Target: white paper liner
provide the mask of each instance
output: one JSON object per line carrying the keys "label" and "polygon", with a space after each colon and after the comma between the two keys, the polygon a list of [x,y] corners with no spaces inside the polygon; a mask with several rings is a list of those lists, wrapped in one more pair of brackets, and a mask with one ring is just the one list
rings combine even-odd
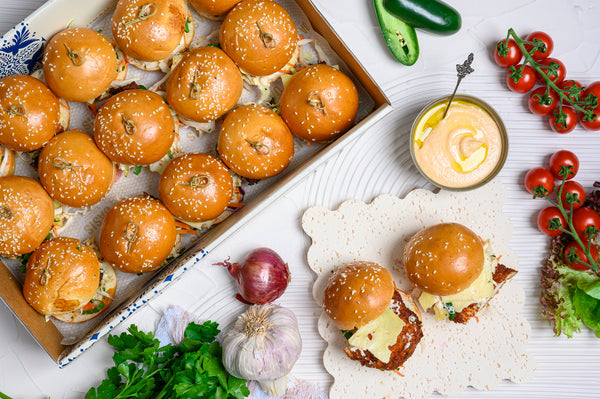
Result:
{"label": "white paper liner", "polygon": [[[534,360],[526,351],[531,326],[519,313],[524,305],[524,291],[514,279],[505,285],[489,305],[465,325],[445,321],[435,322],[433,314],[423,313],[424,337],[413,355],[400,370],[401,376],[393,372],[367,368],[348,358],[342,350],[348,343],[323,312],[318,319],[319,332],[328,344],[323,357],[325,367],[334,378],[330,393],[330,398],[424,398],[435,392],[449,395],[459,393],[469,386],[482,390],[490,389],[503,380],[524,382],[531,378],[535,369]],[[517,258],[508,245],[511,234],[510,222],[502,212],[505,194],[501,183],[494,181],[476,190],[461,192],[442,191],[437,194],[424,190],[414,190],[403,199],[390,195],[379,196],[369,204],[352,200],[344,202],[338,209],[333,211],[319,207],[310,208],[303,214],[302,227],[312,240],[307,256],[309,266],[318,276],[313,288],[313,295],[318,304],[322,304],[322,293],[331,271],[341,264],[355,260],[375,261],[389,269],[399,289],[410,291],[411,286],[406,277],[401,261],[403,248],[412,235],[423,227],[442,222],[457,222],[468,226],[485,239],[489,239],[493,250],[503,264],[518,270]]]}

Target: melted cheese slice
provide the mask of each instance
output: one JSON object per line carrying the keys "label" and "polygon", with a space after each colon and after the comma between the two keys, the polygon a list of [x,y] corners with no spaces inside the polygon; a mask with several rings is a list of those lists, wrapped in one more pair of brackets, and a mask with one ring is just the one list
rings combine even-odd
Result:
{"label": "melted cheese slice", "polygon": [[385,363],[389,362],[391,355],[391,351],[388,347],[395,344],[405,324],[391,309],[387,308],[382,315],[356,331],[348,341],[350,345],[363,350],[367,350],[373,354],[376,358]]}
{"label": "melted cheese slice", "polygon": [[457,314],[471,304],[485,302],[494,295],[493,272],[496,266],[497,262],[496,258],[491,256],[486,245],[485,258],[482,272],[472,284],[464,290],[456,294],[445,296],[436,296],[423,291],[418,299],[423,309],[433,308],[436,315],[436,320],[447,318],[449,314],[445,304],[451,304]]}

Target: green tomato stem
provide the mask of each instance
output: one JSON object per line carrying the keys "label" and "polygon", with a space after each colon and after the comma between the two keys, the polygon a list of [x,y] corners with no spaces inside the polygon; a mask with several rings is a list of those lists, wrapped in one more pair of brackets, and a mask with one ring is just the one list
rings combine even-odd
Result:
{"label": "green tomato stem", "polygon": [[[573,101],[569,96],[565,95],[563,90],[558,87],[548,76],[543,70],[543,69],[532,57],[529,51],[525,48],[524,43],[533,44],[532,42],[528,42],[521,39],[511,27],[508,31],[508,36],[512,36],[518,46],[521,50],[525,58],[522,69],[527,63],[545,80],[547,88],[553,88],[559,97],[559,101],[558,105],[560,113],[562,113],[562,106],[563,100],[571,105],[575,109],[586,114],[593,113],[593,110],[582,108],[578,103]],[[535,52],[535,47],[530,52]]]}
{"label": "green tomato stem", "polygon": [[589,263],[584,262],[580,260],[580,263],[584,264],[597,273],[599,269],[598,264],[592,257],[589,245],[591,245],[591,238],[589,241],[587,247],[583,242],[575,230],[573,223],[573,213],[572,204],[570,205],[571,209],[570,213],[567,213],[563,206],[561,201],[564,184],[566,180],[566,176],[562,176],[562,183],[559,190],[555,187],[554,191],[555,191],[557,195],[558,201],[555,202],[547,196],[545,198],[553,205],[557,207],[563,216],[570,230],[560,229],[562,230],[570,235],[578,244],[586,256]]}

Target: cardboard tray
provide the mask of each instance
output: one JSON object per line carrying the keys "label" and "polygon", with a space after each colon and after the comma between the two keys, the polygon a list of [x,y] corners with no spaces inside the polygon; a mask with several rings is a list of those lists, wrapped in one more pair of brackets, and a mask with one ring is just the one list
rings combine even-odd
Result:
{"label": "cardboard tray", "polygon": [[[339,150],[347,145],[391,111],[390,101],[315,7],[311,0],[295,0],[298,5],[310,20],[314,30],[323,36],[375,103],[373,111],[341,137],[318,150],[308,161],[297,167],[284,171],[283,176],[274,183],[265,187],[242,208],[223,222],[215,226],[201,236],[189,249],[158,272],[137,291],[124,300],[119,306],[109,309],[98,324],[76,343],[68,345],[63,344],[63,336],[53,323],[48,321],[29,306],[22,294],[21,285],[6,265],[0,260],[0,296],[33,337],[56,362],[61,367],[69,363],[156,295],[171,282],[197,263],[210,251],[277,198],[318,167]],[[0,77],[18,73],[28,74],[35,67],[47,39],[67,26],[89,26],[104,17],[114,8],[116,0],[100,0],[82,3],[78,0],[50,0],[5,35],[0,46]]]}

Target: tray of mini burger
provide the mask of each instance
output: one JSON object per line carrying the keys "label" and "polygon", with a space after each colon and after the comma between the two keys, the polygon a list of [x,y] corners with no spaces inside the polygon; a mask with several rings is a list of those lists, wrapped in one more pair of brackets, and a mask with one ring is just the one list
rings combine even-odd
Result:
{"label": "tray of mini burger", "polygon": [[389,111],[389,101],[310,3],[302,0],[195,1],[172,1],[106,0],[84,5],[74,0],[52,0],[8,33],[3,42],[13,42],[19,51],[2,53],[0,88],[0,147],[2,154],[0,185],[0,254],[2,258],[0,295],[41,345],[61,366],[68,363],[201,259],[210,250],[269,203]]}

